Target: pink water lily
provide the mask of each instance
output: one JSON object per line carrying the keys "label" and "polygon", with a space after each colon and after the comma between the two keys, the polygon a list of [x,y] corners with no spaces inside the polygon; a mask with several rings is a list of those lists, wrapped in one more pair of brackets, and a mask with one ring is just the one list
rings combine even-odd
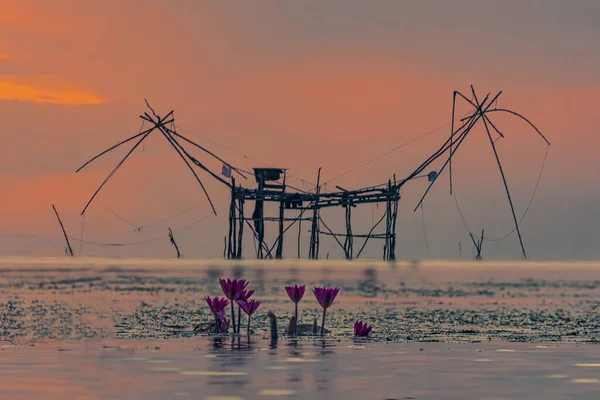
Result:
{"label": "pink water lily", "polygon": [[324,328],[326,315],[326,311],[333,303],[336,297],[340,290],[340,288],[314,287],[313,292],[319,303],[323,308],[323,314],[321,330],[321,336],[325,335],[324,334]]}
{"label": "pink water lily", "polygon": [[336,297],[340,290],[340,288],[329,288],[325,287],[321,288],[317,287],[313,287],[313,292],[318,301],[321,306],[325,309],[329,308],[333,303]]}
{"label": "pink water lily", "polygon": [[224,280],[226,279],[220,279],[219,282],[222,289],[225,295],[229,300],[233,301],[237,300],[239,296],[244,290],[249,283],[244,279],[237,280],[237,279],[232,280],[230,279]]}
{"label": "pink water lily", "polygon": [[361,321],[356,321],[354,324],[354,335],[360,337],[367,337],[371,331],[372,327]]}
{"label": "pink water lily", "polygon": [[250,333],[250,326],[251,316],[256,312],[262,302],[254,300],[246,301],[239,301],[238,299],[238,304],[241,308],[247,315],[248,319],[247,332],[248,336]]}
{"label": "pink water lily", "polygon": [[297,304],[301,301],[304,295],[306,287],[305,285],[295,285],[293,286],[285,286],[284,288],[288,295],[291,301],[292,301]]}
{"label": "pink water lily", "polygon": [[219,333],[219,319],[218,315],[223,313],[224,308],[229,304],[229,300],[225,298],[220,298],[216,296],[212,299],[208,296],[205,296],[205,299],[215,318],[215,325],[216,333]]}
{"label": "pink water lily", "polygon": [[247,302],[254,293],[256,291],[252,290],[244,290],[246,289],[242,290],[237,300],[240,301]]}
{"label": "pink water lily", "polygon": [[239,304],[240,300],[241,301],[245,302],[249,300],[252,295],[254,294],[254,290],[246,290],[244,289],[239,295],[237,301],[236,299],[236,303],[238,303],[238,318],[237,320],[238,332],[241,328],[241,317],[241,307]]}
{"label": "pink water lily", "polygon": [[205,296],[205,299],[210,308],[212,313],[216,314],[224,310],[225,307],[229,304],[229,300],[225,298],[214,297],[212,300],[209,296]]}
{"label": "pink water lily", "polygon": [[248,282],[244,279],[237,280],[237,279],[232,280],[230,279],[220,279],[219,282],[222,289],[225,295],[228,299],[232,301],[231,305],[232,315],[232,321],[233,333],[236,333],[235,314],[234,306],[233,302],[238,299],[248,284]]}
{"label": "pink water lily", "polygon": [[291,301],[295,303],[295,317],[296,323],[294,329],[294,335],[298,334],[297,333],[297,325],[299,324],[298,319],[298,304],[302,299],[304,295],[306,287],[305,285],[296,285],[292,286],[285,286],[284,288],[288,295]]}

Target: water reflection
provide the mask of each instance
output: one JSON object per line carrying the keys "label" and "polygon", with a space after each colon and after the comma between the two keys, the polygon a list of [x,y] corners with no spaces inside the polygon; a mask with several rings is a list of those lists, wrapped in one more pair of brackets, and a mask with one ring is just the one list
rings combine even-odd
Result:
{"label": "water reflection", "polygon": [[232,268],[232,274],[235,280],[236,279],[241,279],[243,276],[244,268],[240,265],[234,265]]}
{"label": "water reflection", "polygon": [[219,269],[213,266],[209,267],[208,267],[206,271],[207,279],[209,282],[213,282],[217,281],[221,277],[221,273]]}
{"label": "water reflection", "polygon": [[381,289],[378,283],[378,274],[376,269],[368,267],[369,268],[364,269],[362,279],[358,281],[357,286],[359,293],[365,297],[371,298],[376,297]]}
{"label": "water reflection", "polygon": [[265,293],[265,270],[262,268],[258,268],[255,272],[255,279],[252,283],[255,290],[258,295],[264,295]]}
{"label": "water reflection", "polygon": [[299,345],[298,340],[291,338],[288,342],[286,346],[288,347],[290,356],[294,357],[298,357],[301,355],[301,351],[302,347],[303,346]]}
{"label": "water reflection", "polygon": [[330,341],[324,339],[317,342],[317,341],[314,342],[314,346],[317,346],[321,349],[317,352],[321,355],[327,355],[334,354],[334,349],[337,345],[334,343]]}
{"label": "water reflection", "polygon": [[276,338],[272,338],[270,342],[270,349],[277,349],[278,345],[278,339]]}

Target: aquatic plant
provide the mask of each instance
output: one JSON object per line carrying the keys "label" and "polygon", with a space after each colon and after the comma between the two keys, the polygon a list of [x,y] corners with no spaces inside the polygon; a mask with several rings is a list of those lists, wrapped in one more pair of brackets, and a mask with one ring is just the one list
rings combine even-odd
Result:
{"label": "aquatic plant", "polygon": [[284,287],[291,301],[295,303],[295,318],[294,335],[298,334],[297,333],[296,328],[298,324],[298,304],[302,299],[304,295],[306,287],[305,285],[295,285],[293,286],[286,286]]}
{"label": "aquatic plant", "polygon": [[262,302],[254,300],[246,301],[241,301],[237,300],[238,304],[241,308],[246,314],[248,318],[247,333],[248,336],[250,333],[250,328],[251,316],[256,312]]}
{"label": "aquatic plant", "polygon": [[221,311],[215,315],[219,318],[216,320],[217,326],[217,332],[220,333],[228,333],[229,323],[224,313]]}
{"label": "aquatic plant", "polygon": [[270,331],[271,341],[276,341],[278,338],[277,320],[276,316],[273,311],[269,310],[267,315],[270,321]]}
{"label": "aquatic plant", "polygon": [[356,320],[354,324],[354,335],[360,337],[367,337],[373,328],[360,320]]}
{"label": "aquatic plant", "polygon": [[321,336],[325,335],[324,334],[324,328],[326,315],[326,311],[333,303],[336,297],[340,290],[340,288],[314,287],[312,291],[323,309],[323,314],[321,330]]}
{"label": "aquatic plant", "polygon": [[238,317],[237,321],[238,331],[239,332],[241,325],[241,306],[239,305],[239,301],[242,301],[247,302],[254,293],[256,291],[252,290],[248,290],[248,291],[244,289],[239,295],[237,301],[236,299],[236,303],[238,303]]}
{"label": "aquatic plant", "polygon": [[234,306],[233,302],[238,299],[240,294],[241,294],[248,284],[248,282],[244,279],[237,280],[237,279],[232,280],[228,279],[220,279],[219,282],[222,289],[225,295],[231,302],[232,323],[233,333],[236,333],[235,314]]}
{"label": "aquatic plant", "polygon": [[287,331],[287,335],[290,336],[295,336],[297,331],[297,321],[295,316],[292,316],[288,325]]}
{"label": "aquatic plant", "polygon": [[218,330],[219,325],[218,314],[223,312],[224,308],[229,304],[229,300],[225,298],[220,298],[216,295],[212,300],[209,296],[205,296],[205,299],[209,307],[215,318],[216,333],[220,332]]}

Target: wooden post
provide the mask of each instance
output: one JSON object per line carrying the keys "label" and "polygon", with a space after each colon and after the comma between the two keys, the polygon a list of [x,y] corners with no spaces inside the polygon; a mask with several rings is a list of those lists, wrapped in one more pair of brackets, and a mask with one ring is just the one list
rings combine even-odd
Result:
{"label": "wooden post", "polygon": [[255,226],[257,234],[258,243],[257,254],[257,259],[263,259],[264,257],[263,251],[264,241],[264,177],[261,173],[258,176],[258,188],[257,197],[255,203]]}
{"label": "wooden post", "polygon": [[238,240],[237,247],[238,245],[236,258],[241,260],[242,256],[243,239],[244,217],[244,213],[245,193],[244,189],[240,185],[239,189],[237,193],[238,199],[238,212],[239,218],[238,220],[239,226]]}
{"label": "wooden post", "polygon": [[283,259],[283,250],[284,228],[283,224],[284,220],[285,199],[286,185],[286,171],[284,171],[283,186],[282,197],[280,202],[279,213],[278,228],[279,226],[278,240],[276,252],[276,259]]}
{"label": "wooden post", "polygon": [[311,237],[309,253],[309,259],[318,259],[319,232],[319,204],[320,182],[321,168],[319,168],[318,173],[316,188],[316,192],[314,197],[313,206],[313,217],[311,229]]}
{"label": "wooden post", "polygon": [[302,222],[302,215],[301,213],[299,219],[298,233],[298,237],[297,256],[299,260],[301,257],[301,238],[302,226],[301,228]]}
{"label": "wooden post", "polygon": [[388,186],[386,196],[386,209],[385,213],[386,223],[385,240],[384,249],[383,260],[386,261],[390,259],[391,247],[391,229],[392,225],[391,206],[391,180],[388,180]]}
{"label": "wooden post", "polygon": [[228,222],[229,222],[228,236],[227,253],[227,258],[232,259],[235,251],[233,241],[235,218],[235,188],[234,185],[231,189],[231,196]]}
{"label": "wooden post", "polygon": [[231,201],[230,205],[232,222],[231,220],[232,230],[232,251],[231,258],[233,259],[237,258],[237,219],[236,214],[237,216],[236,201],[236,188],[235,179],[232,175],[231,180]]}
{"label": "wooden post", "polygon": [[349,260],[353,258],[353,237],[351,225],[351,217],[352,201],[348,198],[345,206],[346,210],[346,238],[344,244],[345,257]]}
{"label": "wooden post", "polygon": [[54,211],[59,223],[65,239],[67,246],[66,250],[67,254],[71,256],[71,257],[75,257],[67,235],[66,231],[55,206],[52,203],[52,207]]}
{"label": "wooden post", "polygon": [[394,175],[393,198],[392,216],[391,227],[390,254],[390,260],[393,261],[396,259],[395,251],[396,249],[396,227],[397,217],[399,198],[399,191],[397,187],[397,183],[395,173]]}

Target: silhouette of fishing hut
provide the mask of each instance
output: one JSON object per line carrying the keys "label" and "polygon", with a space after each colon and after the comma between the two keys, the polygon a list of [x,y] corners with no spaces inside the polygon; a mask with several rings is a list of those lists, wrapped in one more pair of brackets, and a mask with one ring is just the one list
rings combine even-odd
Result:
{"label": "silhouette of fishing hut", "polygon": [[[336,186],[337,191],[323,191],[321,184],[321,169],[318,170],[316,185],[310,190],[302,190],[286,184],[287,170],[283,168],[256,168],[251,172],[237,168],[209,150],[177,132],[172,110],[161,118],[146,101],[149,112],[139,116],[143,121],[150,124],[149,128],[105,150],[88,161],[75,172],[80,171],[96,159],[122,145],[135,141],[133,146],[97,189],[81,212],[82,217],[96,196],[114,174],[149,135],[155,133],[161,135],[184,163],[202,189],[215,215],[215,207],[198,173],[203,172],[230,189],[229,223],[224,245],[224,257],[231,259],[242,259],[243,255],[244,232],[248,229],[255,241],[256,259],[272,258],[282,259],[285,235],[294,225],[298,224],[297,254],[300,259],[302,253],[300,235],[302,231],[302,222],[310,223],[309,259],[319,259],[321,236],[331,236],[343,251],[346,259],[359,258],[370,239],[383,241],[383,260],[396,260],[396,234],[398,210],[402,187],[409,181],[419,178],[427,178],[429,184],[414,210],[419,208],[440,174],[447,168],[449,172],[450,190],[452,195],[452,159],[476,124],[482,122],[493,150],[502,179],[514,222],[513,232],[517,232],[523,258],[527,257],[519,225],[509,189],[495,144],[497,139],[505,137],[488,116],[492,113],[507,113],[526,121],[549,146],[548,140],[527,118],[516,112],[494,106],[502,91],[493,96],[488,94],[480,101],[472,86],[471,99],[456,90],[453,95],[452,120],[449,138],[407,177],[397,179],[395,175],[383,184],[351,190]],[[384,213],[367,233],[354,233],[352,226],[353,209],[361,205],[373,203],[384,205]],[[329,208],[342,208],[345,214],[345,232],[333,232],[321,216],[321,210]],[[220,175],[207,168],[192,151],[211,157],[222,163],[222,170]],[[474,109],[463,118],[456,118],[455,114],[457,99],[462,99]],[[265,239],[266,222],[277,223],[277,236],[274,243],[268,244]],[[238,184],[235,180],[247,180],[252,173],[257,187],[252,188]],[[278,215],[270,216],[265,213],[267,203],[274,203],[279,209]],[[437,159],[445,160],[438,171],[427,171]],[[481,248],[484,238],[476,238],[469,232],[474,242]],[[356,253],[354,239],[362,239],[362,246]],[[247,211],[246,202],[253,203],[252,214]],[[374,232],[382,222],[385,227],[383,232]],[[172,231],[170,237],[173,242]]]}

